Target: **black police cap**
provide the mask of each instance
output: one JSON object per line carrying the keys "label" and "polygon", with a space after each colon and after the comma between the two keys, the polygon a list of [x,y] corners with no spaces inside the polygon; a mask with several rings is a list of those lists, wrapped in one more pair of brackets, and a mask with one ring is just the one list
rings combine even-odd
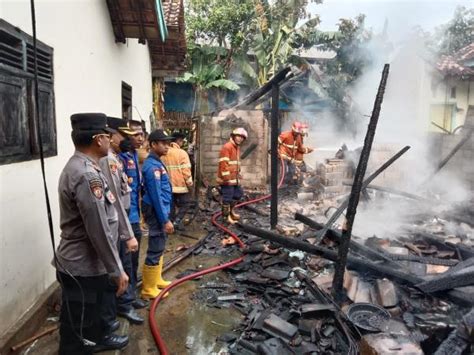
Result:
{"label": "black police cap", "polygon": [[110,129],[111,128],[117,130],[124,129],[128,129],[127,121],[123,119],[115,117],[107,116],[107,123]]}
{"label": "black police cap", "polygon": [[115,133],[115,130],[108,127],[107,122],[107,116],[102,113],[76,113],[71,116],[71,126],[74,131],[83,131],[98,132]]}
{"label": "black police cap", "polygon": [[164,141],[170,141],[174,138],[171,136],[170,136],[165,132],[161,129],[154,130],[156,131],[151,132],[148,138],[149,142]]}

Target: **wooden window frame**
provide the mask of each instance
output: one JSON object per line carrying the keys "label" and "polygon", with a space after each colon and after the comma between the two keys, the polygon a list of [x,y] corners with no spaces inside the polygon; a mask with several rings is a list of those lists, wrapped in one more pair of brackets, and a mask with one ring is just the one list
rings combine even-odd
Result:
{"label": "wooden window frame", "polygon": [[[54,89],[53,56],[53,48],[37,40],[39,103],[39,115],[35,110],[34,70],[33,53],[33,37],[0,18],[0,50],[4,49],[0,56],[0,112],[3,127],[0,127],[0,165],[33,160],[39,158],[40,147],[37,135],[37,123],[39,119],[42,136],[44,157],[57,156],[57,138]],[[17,47],[8,46],[4,40],[11,38],[15,39]],[[7,56],[9,51],[18,55],[17,58]]]}

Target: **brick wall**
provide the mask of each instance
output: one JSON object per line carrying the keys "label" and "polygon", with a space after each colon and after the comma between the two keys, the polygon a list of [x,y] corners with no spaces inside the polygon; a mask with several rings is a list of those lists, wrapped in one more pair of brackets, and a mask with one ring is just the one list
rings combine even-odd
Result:
{"label": "brick wall", "polygon": [[267,184],[268,168],[268,125],[266,120],[262,111],[256,110],[237,110],[233,111],[225,110],[220,112],[218,116],[204,118],[201,123],[200,134],[200,170],[203,175],[210,183],[215,184],[216,175],[220,150],[223,144],[228,141],[231,131],[237,127],[244,127],[250,135],[241,148],[241,154],[245,151],[247,147],[253,143],[258,143],[257,147],[246,159],[242,160],[241,170],[243,176],[242,185],[245,187],[260,187]]}

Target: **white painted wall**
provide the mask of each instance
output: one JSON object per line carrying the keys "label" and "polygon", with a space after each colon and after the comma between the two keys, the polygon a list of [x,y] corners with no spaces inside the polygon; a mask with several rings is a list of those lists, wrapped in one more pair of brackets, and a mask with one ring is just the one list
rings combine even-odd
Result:
{"label": "white painted wall", "polygon": [[[458,110],[453,121],[453,129],[464,124],[469,104],[470,105],[474,105],[474,81],[455,79],[457,78],[451,78],[438,83],[432,93],[432,104],[450,105],[455,104]],[[451,88],[456,87],[456,98],[451,98]]]}
{"label": "white painted wall", "polygon": [[[54,48],[55,100],[58,140],[58,156],[46,159],[47,178],[52,206],[56,237],[57,241],[59,234],[57,191],[57,183],[61,170],[74,150],[70,137],[70,114],[77,112],[101,112],[121,117],[121,80],[133,86],[133,119],[140,119],[137,110],[146,121],[152,109],[151,68],[147,46],[139,44],[137,40],[128,40],[127,44],[115,44],[111,22],[105,0],[36,0],[37,26],[38,39]],[[35,300],[55,279],[54,268],[49,264],[52,257],[39,160],[0,166],[0,336],[33,304]],[[28,33],[32,34],[29,0],[0,0],[0,17]]]}

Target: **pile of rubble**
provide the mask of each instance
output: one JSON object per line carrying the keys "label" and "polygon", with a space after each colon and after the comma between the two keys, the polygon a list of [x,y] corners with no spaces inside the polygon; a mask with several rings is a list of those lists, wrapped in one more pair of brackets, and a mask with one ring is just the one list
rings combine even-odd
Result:
{"label": "pile of rubble", "polygon": [[[335,199],[316,199],[301,201],[301,189],[285,188],[280,195],[278,234],[269,231],[269,203],[262,203],[242,212],[244,233],[240,236],[246,245],[244,261],[228,270],[233,283],[203,285],[195,295],[211,307],[234,307],[245,316],[240,327],[231,333],[223,334],[219,340],[229,343],[230,353],[249,354],[347,353],[380,354],[403,353],[417,354],[449,351],[450,355],[466,352],[472,345],[473,314],[468,312],[474,303],[474,244],[472,221],[471,203],[435,217],[425,210],[413,219],[396,238],[384,239],[376,237],[352,238],[344,286],[345,292],[343,304],[337,304],[330,293],[341,231],[317,222],[327,220],[328,205],[340,203]],[[200,252],[236,255],[239,251],[237,245],[221,249],[223,236],[218,233],[201,246]],[[275,239],[262,238],[261,231],[292,243],[286,245]],[[297,212],[311,213],[311,219]],[[452,215],[459,218],[448,220]],[[378,196],[387,197],[388,192]]]}

